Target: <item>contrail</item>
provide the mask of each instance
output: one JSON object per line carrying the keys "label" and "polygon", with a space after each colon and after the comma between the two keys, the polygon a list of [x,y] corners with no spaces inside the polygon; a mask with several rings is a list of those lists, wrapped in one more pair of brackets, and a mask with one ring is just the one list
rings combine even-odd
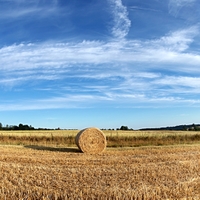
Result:
{"label": "contrail", "polygon": [[153,9],[141,7],[136,6],[132,6],[128,8],[131,10],[142,10],[147,11],[158,12],[162,12],[159,10]]}
{"label": "contrail", "polygon": [[121,0],[109,0],[109,2],[111,5],[113,15],[114,19],[114,24],[112,29],[112,33],[115,38],[122,39],[127,35],[131,26],[131,22],[129,18],[128,17],[128,13],[127,8],[123,5]]}
{"label": "contrail", "polygon": [[169,11],[169,14],[174,15],[172,16],[177,17],[179,13],[179,11],[180,11],[182,7],[186,6],[195,2],[197,0],[170,0],[169,3],[168,7]]}

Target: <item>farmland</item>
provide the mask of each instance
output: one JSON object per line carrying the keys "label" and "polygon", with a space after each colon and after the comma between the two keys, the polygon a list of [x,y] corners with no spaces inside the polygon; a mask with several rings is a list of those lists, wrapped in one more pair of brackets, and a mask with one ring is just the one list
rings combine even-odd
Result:
{"label": "farmland", "polygon": [[[107,147],[130,147],[151,146],[175,145],[196,144],[200,144],[200,131],[125,131],[105,130],[104,132],[107,138]],[[0,131],[0,144],[9,145],[37,145],[58,147],[75,146],[75,142],[74,138],[79,131],[77,130],[35,130],[33,131]]]}
{"label": "farmland", "polygon": [[[120,147],[108,147],[103,153],[95,155],[82,153],[72,144],[57,143],[51,138],[62,137],[68,137],[66,131],[54,131],[52,132],[1,132],[0,135],[7,137],[12,136],[18,137],[19,142],[23,137],[34,138],[44,137],[52,139],[43,143],[46,140],[30,141],[26,140],[27,144],[22,140],[20,145],[12,144],[15,140],[10,139],[10,145],[6,144],[7,140],[1,141],[0,150],[0,191],[1,199],[200,199],[200,146],[197,140],[192,141],[189,136],[194,136],[197,138],[198,133],[192,132],[136,132],[105,132],[107,137],[119,139],[125,137],[133,138],[134,137],[145,138],[148,136],[152,141],[156,138],[168,139],[170,134],[175,138],[179,138],[179,142],[173,145],[169,144],[156,146],[156,145],[142,145],[135,147],[126,146]],[[78,131],[73,131],[68,135],[73,138]],[[180,138],[185,138],[183,142]],[[192,134],[186,137],[187,134]]]}

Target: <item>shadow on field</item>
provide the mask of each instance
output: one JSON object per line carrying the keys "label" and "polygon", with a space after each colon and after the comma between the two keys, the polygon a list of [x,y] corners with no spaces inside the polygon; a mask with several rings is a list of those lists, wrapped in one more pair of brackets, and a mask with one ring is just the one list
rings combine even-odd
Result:
{"label": "shadow on field", "polygon": [[53,151],[65,152],[69,152],[80,153],[81,151],[77,148],[73,147],[75,148],[71,147],[63,148],[58,148],[43,146],[31,145],[27,145],[23,147],[28,148],[36,150],[40,150]]}

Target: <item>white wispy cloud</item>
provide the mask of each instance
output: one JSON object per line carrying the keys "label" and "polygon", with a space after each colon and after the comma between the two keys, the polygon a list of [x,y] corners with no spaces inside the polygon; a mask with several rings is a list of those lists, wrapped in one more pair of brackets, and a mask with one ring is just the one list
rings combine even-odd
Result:
{"label": "white wispy cloud", "polygon": [[[53,43],[40,43],[36,44],[32,43],[16,44],[0,48],[0,61],[1,79],[0,84],[19,84],[21,82],[40,79],[49,80],[61,79],[67,77],[88,78],[92,77],[96,79],[104,79],[112,76],[114,77],[121,76],[135,70],[140,71],[136,64],[135,68],[132,63],[147,63],[143,66],[143,70],[158,69],[161,62],[165,64],[176,65],[176,67],[169,68],[166,70],[185,72],[198,73],[199,69],[198,68],[200,61],[200,56],[198,53],[190,52],[190,46],[194,41],[195,36],[199,33],[198,27],[190,27],[190,28],[173,32],[167,35],[155,40],[142,41],[134,40],[119,42],[86,41],[78,43],[63,43],[57,42]],[[122,72],[125,68],[129,71]],[[151,76],[148,72],[145,76]],[[106,67],[112,64],[112,67]],[[126,75],[122,76],[127,79]]]}
{"label": "white wispy cloud", "polygon": [[200,85],[200,77],[182,76],[164,76],[166,77],[162,77],[162,79],[158,79],[154,81],[154,84],[157,85],[162,85],[169,86],[173,88],[175,87],[176,91],[174,92],[179,93],[199,93]]}
{"label": "white wispy cloud", "polygon": [[16,44],[9,46],[2,47],[0,50],[1,57],[0,58],[0,69],[4,71],[8,71],[24,69],[28,70],[31,69],[53,69],[57,68],[64,69],[62,68],[71,69],[70,66],[77,64],[93,64],[95,65],[109,63],[123,63],[125,64],[133,62],[150,62],[155,64],[161,62],[170,63],[174,63],[198,65],[200,60],[200,54],[189,51],[190,44],[194,42],[194,38],[199,32],[198,27],[192,27],[187,29],[173,32],[156,40],[150,40],[144,41],[132,40],[120,42],[113,42],[91,41],[85,41],[78,43],[49,43],[27,44]]}
{"label": "white wispy cloud", "polygon": [[33,110],[48,109],[67,108],[78,108],[93,107],[95,101],[95,103],[96,103],[104,101],[109,101],[110,99],[109,97],[103,96],[97,96],[87,94],[87,95],[76,94],[72,95],[65,95],[47,98],[35,99],[29,99],[23,100],[25,99],[20,99],[13,101],[0,102],[0,111],[11,110]]}
{"label": "white wispy cloud", "polygon": [[168,8],[169,6],[169,13],[174,16],[177,17],[177,16],[182,8],[182,7],[187,6],[189,6],[193,4],[196,0],[170,0],[169,3]]}
{"label": "white wispy cloud", "polygon": [[186,29],[175,31],[165,36],[161,37],[161,39],[155,41],[155,46],[157,42],[160,48],[164,48],[166,50],[178,52],[181,52],[188,49],[190,44],[194,41],[194,37],[198,35],[199,33],[199,28],[196,26],[194,26]]}
{"label": "white wispy cloud", "polygon": [[[95,83],[87,85],[81,87],[81,95],[80,92],[80,87],[77,91],[69,87],[63,88],[62,93],[60,90],[60,95],[53,96],[48,98],[34,99],[27,99],[23,100],[23,97],[12,102],[12,101],[5,102],[0,104],[0,110],[25,110],[61,108],[77,108],[92,107],[95,105],[110,102],[113,106],[117,105],[121,103],[126,107],[133,106],[150,106],[154,105],[157,107],[161,106],[161,107],[170,105],[171,106],[175,105],[176,106],[189,104],[198,105],[200,101],[200,99],[192,97],[191,94],[198,94],[200,87],[200,81],[199,77],[179,76],[180,77],[172,76],[162,76],[158,73],[151,74],[147,74],[143,73],[139,74],[134,73],[132,74],[126,75],[130,78],[125,80],[118,84],[114,83],[114,85],[99,85]],[[187,94],[186,96],[182,96],[182,94]],[[70,94],[73,90],[74,94]]]}
{"label": "white wispy cloud", "polygon": [[[52,97],[44,99],[29,100],[10,103],[3,103],[0,110],[11,109],[40,109],[70,107],[80,107],[89,106],[88,102],[92,103],[113,102],[127,102],[127,106],[133,103],[157,103],[161,102],[170,103],[199,103],[198,98],[187,98],[182,96],[182,94],[197,94],[200,88],[199,71],[200,56],[198,53],[190,52],[190,45],[195,41],[195,37],[199,32],[199,28],[197,26],[172,32],[158,39],[142,41],[138,40],[125,40],[118,42],[112,41],[108,42],[98,41],[85,41],[78,43],[63,43],[59,42],[31,43],[14,44],[0,48],[0,68],[1,72],[0,77],[0,86],[9,87],[13,87],[25,84],[34,81],[36,86],[38,81],[56,81],[65,80],[66,84],[58,87],[63,87],[60,91],[59,97],[53,97],[56,93],[56,86],[52,89]],[[162,68],[164,70],[191,74],[187,76],[163,76],[161,71],[157,72],[152,72]],[[68,85],[68,80],[73,79],[72,85]],[[160,63],[166,65],[166,69],[160,67]],[[39,88],[45,90],[51,91],[48,88]],[[68,97],[62,94],[68,92]]]}
{"label": "white wispy cloud", "polygon": [[5,10],[3,6],[2,8],[1,6],[0,11],[1,12],[0,19],[6,20],[4,19],[15,19],[21,17],[32,17],[36,18],[41,17],[45,17],[54,14],[54,15],[58,12],[58,8],[57,3],[58,2],[50,0],[48,4],[49,5],[41,5],[40,6],[39,1],[21,1],[9,0],[11,1],[6,1],[9,6],[9,10],[7,6]]}
{"label": "white wispy cloud", "polygon": [[131,22],[129,18],[128,17],[128,12],[126,7],[124,6],[123,5],[121,0],[109,0],[109,1],[111,5],[112,13],[113,13],[114,23],[112,29],[112,33],[115,38],[119,38],[121,39],[125,37],[128,33],[131,26]]}

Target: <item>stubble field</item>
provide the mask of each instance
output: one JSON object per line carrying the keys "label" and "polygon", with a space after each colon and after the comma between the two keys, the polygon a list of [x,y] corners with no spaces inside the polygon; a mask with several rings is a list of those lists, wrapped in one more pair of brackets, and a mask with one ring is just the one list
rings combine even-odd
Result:
{"label": "stubble field", "polygon": [[76,146],[61,146],[55,144],[51,145],[38,145],[34,144],[30,145],[0,145],[0,199],[68,199],[128,199],[200,199],[200,144],[194,144],[156,146],[112,148],[107,148],[105,152],[95,155],[81,153]]}

